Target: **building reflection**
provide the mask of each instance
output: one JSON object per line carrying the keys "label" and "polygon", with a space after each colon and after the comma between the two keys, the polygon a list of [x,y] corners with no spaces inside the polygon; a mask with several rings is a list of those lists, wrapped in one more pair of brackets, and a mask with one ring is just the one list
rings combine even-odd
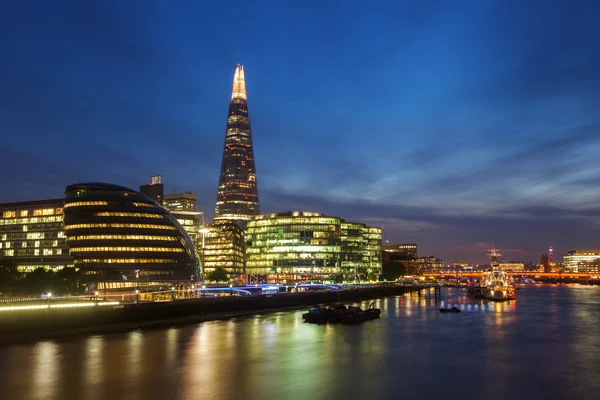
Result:
{"label": "building reflection", "polygon": [[36,345],[35,354],[36,356],[34,365],[33,382],[35,393],[40,398],[46,398],[51,399],[56,397],[58,388],[58,382],[61,369],[59,349],[59,345],[51,341],[45,341]]}

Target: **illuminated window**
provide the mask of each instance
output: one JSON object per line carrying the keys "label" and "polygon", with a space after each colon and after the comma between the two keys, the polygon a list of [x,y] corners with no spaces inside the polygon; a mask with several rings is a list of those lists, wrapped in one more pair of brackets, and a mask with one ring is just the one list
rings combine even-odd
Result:
{"label": "illuminated window", "polygon": [[142,213],[120,212],[101,212],[96,214],[96,216],[106,216],[113,217],[111,216],[124,217],[135,217],[152,218],[161,219],[163,215],[157,214]]}
{"label": "illuminated window", "polygon": [[14,256],[14,250],[10,249],[12,250],[5,250],[4,253],[5,256]]}
{"label": "illuminated window", "polygon": [[77,229],[94,228],[108,228],[106,227],[115,228],[124,228],[147,229],[175,230],[178,228],[168,225],[141,224],[132,224],[110,223],[111,224],[103,223],[99,223],[95,224],[76,224],[65,226],[65,230]]}
{"label": "illuminated window", "polygon": [[133,264],[142,263],[140,264],[155,263],[176,263],[178,260],[166,259],[79,259],[74,261],[75,264],[98,263],[106,263]]}
{"label": "illuminated window", "polygon": [[108,201],[80,201],[82,202],[78,202],[66,203],[64,206],[65,208],[74,207],[97,206],[103,206],[108,205]]}
{"label": "illuminated window", "polygon": [[3,216],[5,218],[12,218],[16,217],[16,212],[14,211],[4,211]]}
{"label": "illuminated window", "polygon": [[134,202],[134,206],[139,207],[143,207],[154,208],[157,207],[153,204],[146,203]]}
{"label": "illuminated window", "polygon": [[168,236],[139,235],[83,235],[81,236],[70,236],[66,239],[70,241],[77,240],[152,240],[173,241],[177,241],[178,237]]}
{"label": "illuminated window", "polygon": [[19,214],[21,218],[22,217],[27,217],[28,213],[28,210],[21,210]]}
{"label": "illuminated window", "polygon": [[179,248],[152,247],[151,247],[79,247],[75,248],[71,248],[71,252],[101,252],[105,251],[120,252],[120,251],[127,252],[183,252],[183,249]]}
{"label": "illuminated window", "polygon": [[38,209],[34,210],[33,215],[36,216],[48,215],[52,215],[56,213],[56,209],[52,208],[48,209]]}

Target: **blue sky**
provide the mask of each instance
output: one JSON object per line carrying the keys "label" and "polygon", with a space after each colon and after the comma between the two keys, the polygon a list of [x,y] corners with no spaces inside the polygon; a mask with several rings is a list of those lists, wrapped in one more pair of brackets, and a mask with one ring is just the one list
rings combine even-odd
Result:
{"label": "blue sky", "polygon": [[233,72],[237,63],[245,66],[262,212],[308,209],[384,227],[390,242],[417,242],[423,255],[436,254],[446,261],[485,262],[485,247],[493,242],[506,251],[505,259],[537,261],[550,244],[558,255],[574,248],[600,248],[600,68],[600,7],[592,1],[396,1],[371,3],[355,1],[258,2],[142,1],[26,1],[0,5],[0,75],[0,166],[4,172],[0,202],[59,197],[67,184],[84,181],[106,181],[136,188],[154,174],[162,174],[168,192],[191,190],[199,195],[199,208],[212,218]]}

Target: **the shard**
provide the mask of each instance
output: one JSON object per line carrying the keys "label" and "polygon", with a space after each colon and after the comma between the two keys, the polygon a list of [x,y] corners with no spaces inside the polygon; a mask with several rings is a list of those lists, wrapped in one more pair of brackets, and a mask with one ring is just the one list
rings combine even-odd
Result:
{"label": "the shard", "polygon": [[218,192],[216,202],[215,219],[226,219],[234,221],[244,229],[247,221],[260,213],[256,171],[253,148],[250,121],[248,111],[244,70],[243,66],[238,65],[234,74],[232,94],[230,101]]}

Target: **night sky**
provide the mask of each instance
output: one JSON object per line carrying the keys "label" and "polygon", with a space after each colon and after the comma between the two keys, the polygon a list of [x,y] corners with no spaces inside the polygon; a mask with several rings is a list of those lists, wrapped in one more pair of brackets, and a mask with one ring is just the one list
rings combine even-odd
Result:
{"label": "night sky", "polygon": [[179,0],[15,1],[0,4],[0,164],[3,179],[0,202],[61,197],[67,183],[101,181],[137,188],[156,174],[163,175],[166,192],[191,191],[199,195],[199,208],[212,220],[233,74],[238,63],[245,67],[262,213],[295,210],[317,211],[384,227],[390,243],[417,242],[420,255],[438,255],[445,262],[486,262],[485,249],[493,242],[505,251],[505,260],[537,261],[550,244],[558,255],[575,248],[600,248],[600,6],[593,1],[476,0],[472,1],[229,1],[205,3]]}

